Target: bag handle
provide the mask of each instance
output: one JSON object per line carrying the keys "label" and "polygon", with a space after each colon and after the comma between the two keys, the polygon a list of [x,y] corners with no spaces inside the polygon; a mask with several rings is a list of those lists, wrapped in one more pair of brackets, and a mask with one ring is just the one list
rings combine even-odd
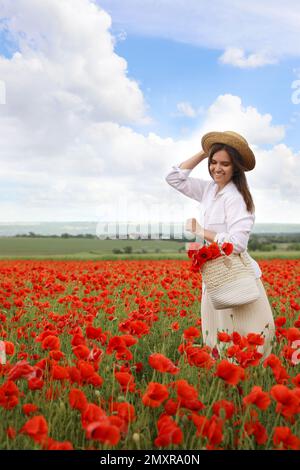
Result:
{"label": "bag handle", "polygon": [[229,269],[232,265],[232,262],[228,255],[226,254],[222,248],[223,243],[216,242],[218,246],[220,251],[223,258],[223,262],[225,266]]}
{"label": "bag handle", "polygon": [[[232,262],[229,256],[231,255],[227,255],[222,248],[222,244],[218,242],[217,243],[218,245],[221,253],[223,257],[223,261],[226,267],[230,268],[232,264]],[[243,252],[239,252],[238,255],[242,263],[246,266],[247,266],[247,261],[244,256],[244,254]]]}

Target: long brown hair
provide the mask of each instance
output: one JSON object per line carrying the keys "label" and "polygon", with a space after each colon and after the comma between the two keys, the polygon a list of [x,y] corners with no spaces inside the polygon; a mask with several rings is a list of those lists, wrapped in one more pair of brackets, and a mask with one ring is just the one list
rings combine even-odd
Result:
{"label": "long brown hair", "polygon": [[224,149],[228,154],[231,160],[233,167],[233,173],[232,180],[243,197],[248,211],[252,213],[255,211],[255,207],[248,185],[243,165],[242,164],[242,159],[238,151],[234,148],[226,144],[218,143],[214,143],[211,147],[208,153],[208,170],[211,177],[210,167],[211,161],[214,154],[218,151]]}

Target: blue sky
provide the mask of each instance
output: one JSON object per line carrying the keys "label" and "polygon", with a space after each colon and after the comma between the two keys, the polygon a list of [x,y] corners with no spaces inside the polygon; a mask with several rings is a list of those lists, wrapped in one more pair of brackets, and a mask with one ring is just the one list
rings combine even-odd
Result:
{"label": "blue sky", "polygon": [[[297,80],[300,91],[300,39],[299,26],[300,4],[295,0],[286,0],[284,11],[280,0],[254,0],[250,3],[233,0],[142,0],[14,0],[2,0],[0,7],[0,95],[5,88],[5,103],[0,104],[0,203],[1,221],[51,221],[140,219],[148,215],[150,219],[161,220],[172,217],[176,222],[193,215],[198,208],[195,203],[168,186],[164,178],[173,166],[199,151],[202,134],[212,130],[234,130],[243,134],[255,152],[257,163],[255,170],[247,176],[256,204],[256,222],[300,223],[300,105],[292,102],[292,83]],[[194,177],[210,179],[206,165],[200,165],[192,171]]]}
{"label": "blue sky", "polygon": [[[267,65],[261,68],[247,69],[240,69],[217,62],[222,51],[209,50],[204,48],[160,38],[145,37],[128,33],[126,40],[117,42],[115,51],[128,61],[128,74],[139,82],[140,86],[151,109],[151,114],[156,121],[153,130],[164,136],[176,136],[181,135],[181,128],[192,129],[198,127],[201,120],[201,115],[196,119],[183,116],[171,116],[176,110],[177,103],[181,101],[187,101],[192,104],[194,108],[207,107],[212,103],[219,94],[228,93],[240,96],[245,106],[254,106],[262,113],[269,113],[273,116],[272,123],[280,125],[288,125],[285,142],[299,149],[299,118],[296,125],[290,122],[294,112],[300,110],[291,100],[292,91],[291,84],[296,78],[293,68],[300,62],[293,59],[285,59],[279,64]],[[119,30],[112,25],[112,32],[117,36]]]}

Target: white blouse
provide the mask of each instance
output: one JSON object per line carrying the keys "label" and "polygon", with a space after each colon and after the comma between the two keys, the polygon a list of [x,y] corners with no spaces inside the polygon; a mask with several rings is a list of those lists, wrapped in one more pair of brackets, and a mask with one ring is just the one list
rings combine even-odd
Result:
{"label": "white blouse", "polygon": [[[247,250],[248,240],[255,221],[255,215],[248,211],[242,195],[238,190],[233,181],[228,182],[221,191],[217,192],[219,186],[213,180],[208,181],[197,178],[189,177],[190,169],[182,169],[175,165],[165,178],[168,184],[185,195],[202,203],[203,214],[199,214],[200,221],[200,225],[205,229],[217,232],[214,241],[219,243],[228,242],[233,244],[233,252],[238,253]],[[256,278],[261,277],[262,273],[258,263],[250,256]]]}

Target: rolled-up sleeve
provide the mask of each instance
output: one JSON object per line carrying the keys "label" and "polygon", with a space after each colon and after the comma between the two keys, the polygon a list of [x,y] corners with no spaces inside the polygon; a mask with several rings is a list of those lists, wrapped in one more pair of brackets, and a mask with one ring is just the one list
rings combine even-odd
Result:
{"label": "rolled-up sleeve", "polygon": [[225,202],[226,221],[227,227],[227,232],[221,232],[216,234],[214,241],[220,243],[229,242],[233,244],[233,252],[238,253],[246,251],[251,231],[253,227],[255,219],[255,215],[249,212],[246,207],[243,197],[240,197],[234,197]]}
{"label": "rolled-up sleeve", "polygon": [[165,179],[168,184],[188,197],[196,200],[201,202],[205,190],[211,182],[202,179],[189,177],[189,175],[192,170],[190,169],[183,169],[176,165],[174,165],[171,171],[166,175]]}

